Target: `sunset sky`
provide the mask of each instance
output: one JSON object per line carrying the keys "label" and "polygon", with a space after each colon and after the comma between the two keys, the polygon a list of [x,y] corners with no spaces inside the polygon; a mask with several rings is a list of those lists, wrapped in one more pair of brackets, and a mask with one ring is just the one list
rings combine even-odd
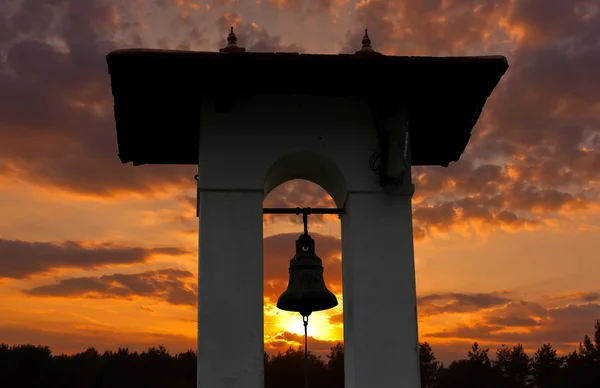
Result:
{"label": "sunset sky", "polygon": [[[239,45],[250,51],[294,51],[316,53],[351,53],[358,49],[366,27],[375,50],[392,55],[505,55],[511,66],[490,98],[463,158],[449,167],[412,168],[416,192],[413,199],[420,341],[428,341],[442,361],[463,357],[474,340],[493,349],[503,344],[523,343],[528,352],[549,341],[562,352],[574,349],[600,318],[600,196],[600,7],[597,1],[567,0],[259,0],[251,1],[119,0],[8,0],[0,3],[0,342],[45,344],[56,353],[82,351],[91,345],[101,350],[123,347],[139,350],[162,344],[172,353],[195,348],[196,326],[197,222],[195,215],[195,166],[123,166],[118,159],[110,82],[105,57],[112,49],[140,47],[215,51],[225,46],[229,26],[235,26]],[[301,316],[278,312],[273,303],[287,285],[287,267],[302,228],[295,216],[265,216],[265,348],[271,352],[299,345],[303,328]],[[324,261],[326,282],[341,302],[340,224],[337,216],[311,217],[317,252]],[[265,206],[335,206],[326,192],[308,181],[292,181],[277,188],[265,201]],[[342,309],[338,308],[311,316],[309,349],[322,354],[343,338]],[[347,82],[366,82],[368,75],[358,74]],[[240,69],[236,77],[252,76]]]}

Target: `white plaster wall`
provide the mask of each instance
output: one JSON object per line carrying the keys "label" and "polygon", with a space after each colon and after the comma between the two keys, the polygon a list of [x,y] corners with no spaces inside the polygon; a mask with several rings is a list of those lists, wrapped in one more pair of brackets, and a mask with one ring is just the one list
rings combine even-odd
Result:
{"label": "white plaster wall", "polygon": [[[351,97],[253,96],[237,102],[229,113],[215,113],[213,100],[204,99],[201,114],[199,184],[201,188],[254,189],[263,189],[268,170],[278,159],[295,150],[318,152],[326,156],[339,167],[351,191],[380,190],[378,178],[370,169],[368,161],[376,146],[376,134],[369,105],[366,100]],[[257,133],[264,134],[259,139]],[[219,166],[212,169],[206,166]]]}
{"label": "white plaster wall", "polygon": [[262,210],[263,196],[261,192],[216,192],[201,192],[199,213],[200,219],[198,286],[198,355],[197,388],[263,388],[264,340],[263,307],[263,251]]}
{"label": "white plaster wall", "polygon": [[345,343],[348,353],[345,357],[345,388],[389,387],[404,388],[420,388],[415,271],[414,259],[411,205],[411,194],[392,195],[381,193],[351,193],[347,202],[346,213],[342,219],[342,266],[344,301],[344,327]]}

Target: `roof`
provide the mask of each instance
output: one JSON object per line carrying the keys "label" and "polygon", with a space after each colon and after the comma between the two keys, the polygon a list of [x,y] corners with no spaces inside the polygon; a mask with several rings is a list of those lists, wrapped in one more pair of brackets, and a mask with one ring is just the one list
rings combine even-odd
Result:
{"label": "roof", "polygon": [[116,50],[106,55],[111,80],[120,160],[124,163],[143,164],[197,164],[200,120],[199,112],[200,96],[205,95],[219,96],[225,93],[264,94],[355,95],[375,96],[384,101],[392,101],[401,97],[399,91],[409,96],[409,117],[412,165],[435,165],[448,166],[449,162],[457,161],[464,150],[486,101],[509,66],[504,56],[464,57],[419,57],[345,54],[333,55],[286,53],[228,53],[141,49]]}

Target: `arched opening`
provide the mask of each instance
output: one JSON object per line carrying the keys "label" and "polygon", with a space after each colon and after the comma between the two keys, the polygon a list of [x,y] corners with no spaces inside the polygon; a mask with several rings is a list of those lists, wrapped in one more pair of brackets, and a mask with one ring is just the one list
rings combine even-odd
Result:
{"label": "arched opening", "polygon": [[267,174],[265,180],[265,198],[273,190],[280,185],[291,180],[300,179],[310,181],[322,187],[331,197],[338,207],[343,207],[347,196],[347,186],[345,178],[339,169],[332,160],[321,154],[315,152],[305,151],[294,151],[280,158],[272,165]]}
{"label": "arched opening", "polygon": [[[265,214],[263,219],[264,255],[264,312],[265,352],[270,355],[284,352],[291,347],[295,349],[304,348],[304,328],[301,315],[278,310],[276,306],[277,299],[286,288],[289,280],[289,262],[295,253],[295,240],[303,233],[302,216]],[[299,207],[342,207],[346,197],[346,187],[345,180],[335,164],[322,155],[308,152],[294,152],[283,157],[273,164],[265,180],[265,194],[264,207],[292,208]],[[336,295],[339,305],[333,309],[311,313],[308,326],[308,349],[313,355],[320,356],[326,363],[333,347],[343,341],[343,308],[341,250],[341,224],[338,215],[323,215],[315,214],[308,217],[308,229],[316,244],[316,253],[323,260],[324,276],[327,287]]]}

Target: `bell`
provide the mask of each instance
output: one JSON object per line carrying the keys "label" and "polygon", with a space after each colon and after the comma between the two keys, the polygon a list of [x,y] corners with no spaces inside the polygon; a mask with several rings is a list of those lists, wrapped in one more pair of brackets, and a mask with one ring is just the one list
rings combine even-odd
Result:
{"label": "bell", "polygon": [[313,311],[320,311],[329,309],[338,305],[337,299],[333,293],[327,289],[324,281],[322,261],[315,253],[315,241],[305,232],[296,242],[296,254],[290,261],[289,271],[290,275],[288,287],[279,298],[277,303],[277,307],[282,310],[295,312],[299,312],[302,316],[308,317]]}

